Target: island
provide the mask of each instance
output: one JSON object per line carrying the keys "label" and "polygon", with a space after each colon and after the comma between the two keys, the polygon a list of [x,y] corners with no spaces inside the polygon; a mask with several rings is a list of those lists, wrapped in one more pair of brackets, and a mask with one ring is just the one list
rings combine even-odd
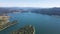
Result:
{"label": "island", "polygon": [[15,30],[10,34],[35,34],[35,29],[32,25],[29,25],[25,26],[16,30]]}

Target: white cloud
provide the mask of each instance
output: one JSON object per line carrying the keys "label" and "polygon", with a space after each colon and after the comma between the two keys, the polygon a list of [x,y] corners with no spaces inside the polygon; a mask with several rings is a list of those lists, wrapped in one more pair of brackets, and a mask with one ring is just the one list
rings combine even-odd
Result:
{"label": "white cloud", "polygon": [[23,2],[16,3],[12,3],[8,2],[10,3],[5,2],[4,4],[4,2],[0,2],[0,7],[60,7],[60,4],[56,3],[38,3],[40,2],[34,3],[21,3]]}

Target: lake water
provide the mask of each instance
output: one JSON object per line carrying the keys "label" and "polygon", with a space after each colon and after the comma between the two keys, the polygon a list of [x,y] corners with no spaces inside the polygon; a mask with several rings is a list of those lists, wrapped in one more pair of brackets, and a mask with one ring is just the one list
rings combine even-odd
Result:
{"label": "lake water", "polygon": [[36,30],[36,34],[60,34],[60,17],[58,16],[52,16],[39,14],[33,13],[19,13],[11,14],[11,13],[7,15],[11,16],[13,17],[9,19],[11,20],[9,21],[18,20],[18,23],[17,24],[6,29],[0,32],[0,34],[8,34],[12,32],[13,30],[18,29],[26,25],[33,25],[34,26]]}

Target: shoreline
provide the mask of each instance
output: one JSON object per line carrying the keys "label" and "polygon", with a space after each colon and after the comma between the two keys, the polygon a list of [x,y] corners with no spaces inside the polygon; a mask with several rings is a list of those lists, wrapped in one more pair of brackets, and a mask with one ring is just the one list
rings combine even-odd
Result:
{"label": "shoreline", "polygon": [[9,26],[6,26],[1,29],[0,30],[1,31],[11,26],[16,24],[16,22],[14,23],[10,23],[9,21],[10,25],[6,24]]}

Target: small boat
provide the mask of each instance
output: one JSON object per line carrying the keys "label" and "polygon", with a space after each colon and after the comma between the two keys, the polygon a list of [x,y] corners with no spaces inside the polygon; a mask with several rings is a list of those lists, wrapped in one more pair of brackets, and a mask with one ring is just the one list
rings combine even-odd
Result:
{"label": "small boat", "polygon": [[26,26],[16,30],[17,31],[14,31],[10,34],[35,34],[35,28],[31,25],[27,25],[29,26]]}

